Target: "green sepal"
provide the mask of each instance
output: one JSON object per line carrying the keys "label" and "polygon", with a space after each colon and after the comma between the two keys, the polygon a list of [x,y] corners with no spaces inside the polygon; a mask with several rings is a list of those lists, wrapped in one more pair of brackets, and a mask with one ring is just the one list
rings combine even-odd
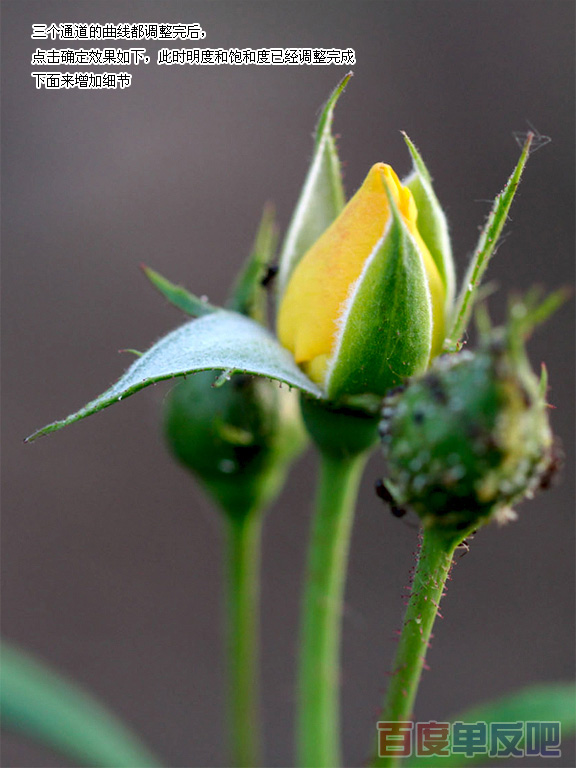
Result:
{"label": "green sepal", "polygon": [[268,380],[234,374],[225,386],[219,386],[213,372],[202,372],[176,385],[166,398],[164,410],[164,433],[171,450],[179,461],[196,476],[228,517],[238,520],[263,509],[270,504],[282,487],[291,462],[305,446],[306,438],[298,408],[296,393],[283,390]]}
{"label": "green sepal", "polygon": [[456,351],[459,346],[459,341],[466,329],[482,278],[498,243],[530,153],[530,148],[535,135],[529,133],[516,166],[501,193],[496,196],[490,214],[482,231],[477,245],[470,262],[452,313],[452,321],[445,345],[446,351]]}
{"label": "green sepal", "polygon": [[519,343],[530,336],[535,328],[544,323],[568,300],[572,292],[570,288],[564,287],[544,296],[541,287],[537,286],[527,292],[524,297],[517,295],[511,295],[508,308],[510,321],[508,336],[511,340],[517,340]]}
{"label": "green sepal", "polygon": [[393,197],[389,194],[391,213],[390,222],[382,239],[378,242],[368,260],[340,320],[341,329],[333,359],[327,375],[326,386],[328,400],[337,400],[343,396],[368,393],[382,396],[391,388],[425,369],[431,356],[432,312],[426,272],[420,253],[398,210]]}
{"label": "green sepal", "polygon": [[446,315],[448,316],[454,299],[455,283],[455,271],[448,225],[444,212],[434,191],[430,174],[420,154],[407,135],[402,133],[413,160],[413,172],[402,182],[412,193],[418,210],[417,227],[438,269],[446,291]]}
{"label": "green sepal", "polygon": [[48,425],[28,437],[27,441],[52,432],[97,412],[133,394],[141,389],[159,381],[211,369],[221,370],[232,369],[277,380],[316,397],[322,397],[322,391],[296,365],[292,357],[265,328],[252,320],[236,313],[225,310],[218,310],[210,314],[185,324],[165,336],[134,362],[122,377],[110,388],[97,398],[66,418]]}
{"label": "green sepal", "polygon": [[226,304],[227,308],[251,318],[262,325],[267,325],[267,292],[263,282],[267,268],[271,265],[275,255],[278,239],[278,232],[275,222],[274,208],[270,205],[266,205],[264,209],[251,253],[238,278]]}
{"label": "green sepal", "polygon": [[[538,722],[560,722],[562,742],[572,737],[576,730],[576,688],[573,682],[557,682],[536,684],[500,698],[474,707],[449,719],[452,722],[474,723],[485,722],[489,728],[491,723]],[[463,768],[470,765],[485,765],[490,759],[487,754],[478,753],[469,757],[456,753],[444,756],[428,755],[420,758],[416,757],[406,761],[406,768],[427,768],[427,766],[437,766],[441,768]],[[520,749],[525,748],[525,742],[523,738],[517,745]],[[499,764],[501,760],[494,758],[494,762]]]}
{"label": "green sepal", "polygon": [[345,198],[342,180],[340,163],[337,152],[336,143],[331,130],[335,105],[352,75],[348,73],[334,90],[323,109],[315,133],[315,145],[311,163],[285,238],[280,255],[277,290],[280,301],[293,271],[299,261],[320,236],[338,216],[345,204]]}
{"label": "green sepal", "polygon": [[102,768],[150,768],[161,765],[136,736],[99,702],[85,691],[38,660],[3,641],[2,646],[0,672],[0,711],[3,727],[45,744],[72,758],[73,764]]}
{"label": "green sepal", "polygon": [[156,289],[172,304],[186,313],[194,317],[199,317],[210,314],[216,311],[217,307],[213,306],[203,299],[196,296],[188,291],[183,287],[173,283],[154,270],[142,264],[142,269],[145,275]]}

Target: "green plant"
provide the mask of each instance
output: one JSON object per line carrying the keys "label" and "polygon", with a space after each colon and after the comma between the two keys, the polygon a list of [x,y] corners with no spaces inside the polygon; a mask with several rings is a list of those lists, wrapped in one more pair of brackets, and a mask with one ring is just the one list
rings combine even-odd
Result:
{"label": "green plant", "polygon": [[[346,204],[332,126],[334,108],[349,79],[347,75],[330,96],[318,123],[311,165],[280,252],[277,285],[277,337],[267,328],[266,285],[275,255],[275,231],[270,211],[265,213],[253,251],[224,308],[213,306],[148,269],[146,274],[163,296],[192,318],[141,355],[117,383],[79,411],[34,433],[29,440],[56,431],[127,397],[158,380],[188,376],[171,392],[165,412],[165,430],[173,454],[197,477],[224,515],[228,532],[230,700],[231,755],[235,765],[255,765],[259,759],[257,626],[259,539],[264,510],[281,489],[293,460],[306,443],[293,391],[278,390],[275,381],[299,391],[304,427],[320,456],[320,477],[303,600],[299,676],[298,759],[301,766],[333,767],[341,763],[339,736],[339,648],[343,590],[358,483],[368,456],[377,448],[379,422],[390,473],[381,491],[399,515],[409,505],[422,519],[423,539],[416,580],[385,705],[384,720],[410,720],[428,639],[456,547],[492,518],[510,517],[509,508],[544,484],[554,462],[553,443],[546,415],[545,377],[537,383],[523,353],[524,338],[562,299],[559,293],[540,303],[533,297],[514,303],[507,327],[494,331],[480,313],[481,345],[474,354],[459,351],[483,275],[498,242],[530,152],[533,136],[528,134],[516,167],[494,204],[457,296],[448,228],[429,173],[414,144],[405,136],[414,170],[402,183],[389,166],[377,163],[356,195]],[[562,719],[565,734],[573,728],[566,687],[540,690],[541,719]],[[513,700],[509,717],[522,718],[523,699]],[[394,754],[374,758],[374,765],[394,765]],[[408,384],[401,393],[389,394],[394,387]],[[88,753],[83,759],[94,762],[102,758]],[[462,430],[473,423],[477,435]],[[13,719],[26,728],[26,717]]]}

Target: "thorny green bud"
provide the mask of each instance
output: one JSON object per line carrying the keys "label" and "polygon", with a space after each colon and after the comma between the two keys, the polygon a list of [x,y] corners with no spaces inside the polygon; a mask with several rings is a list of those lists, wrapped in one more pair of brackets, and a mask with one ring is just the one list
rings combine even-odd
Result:
{"label": "thorny green bud", "polygon": [[547,487],[559,462],[549,423],[545,397],[546,381],[544,372],[539,382],[531,369],[524,348],[524,337],[540,319],[537,309],[517,302],[512,308],[508,327],[492,330],[485,329],[477,352],[446,355],[436,360],[428,373],[384,400],[380,433],[390,474],[378,493],[392,505],[392,511],[399,516],[405,506],[412,508],[421,518],[425,527],[435,527],[454,532],[479,526],[493,518],[501,522],[515,518],[512,506],[541,488]]}

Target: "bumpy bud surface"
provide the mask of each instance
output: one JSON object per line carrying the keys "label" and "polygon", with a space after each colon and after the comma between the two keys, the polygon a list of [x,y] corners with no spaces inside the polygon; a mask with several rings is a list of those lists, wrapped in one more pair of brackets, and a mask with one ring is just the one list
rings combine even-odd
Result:
{"label": "bumpy bud surface", "polygon": [[402,392],[387,398],[384,403],[380,431],[389,470],[384,486],[397,507],[409,506],[421,517],[425,526],[438,526],[459,530],[483,523],[494,517],[503,520],[511,517],[511,507],[546,483],[554,460],[553,441],[548,419],[543,382],[539,382],[532,372],[526,358],[520,334],[513,325],[487,335],[478,352],[454,354],[437,359],[428,373],[412,383]]}

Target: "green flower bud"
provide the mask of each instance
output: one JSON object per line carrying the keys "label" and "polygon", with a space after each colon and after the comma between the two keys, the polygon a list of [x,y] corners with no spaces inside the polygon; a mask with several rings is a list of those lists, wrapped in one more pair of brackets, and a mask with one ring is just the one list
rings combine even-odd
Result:
{"label": "green flower bud", "polygon": [[269,504],[280,490],[291,462],[304,447],[306,440],[299,413],[297,396],[264,379],[235,374],[224,386],[214,387],[214,372],[202,372],[173,387],[167,399],[164,411],[164,428],[167,441],[176,458],[187,468],[194,473],[227,514],[234,517],[244,516]]}
{"label": "green flower bud", "polygon": [[[164,410],[164,430],[167,441],[176,458],[187,468],[194,473],[228,516],[239,518],[266,507],[280,491],[292,460],[303,450],[307,441],[299,410],[297,393],[278,388],[278,383],[226,370],[215,380],[214,370],[198,373],[177,385],[169,393]],[[266,303],[265,275],[274,255],[277,238],[273,210],[266,206],[251,255],[237,279],[228,302],[229,308],[262,324],[266,324]]]}
{"label": "green flower bud", "polygon": [[397,515],[404,506],[412,508],[426,525],[456,531],[478,526],[493,518],[503,521],[514,517],[512,506],[549,483],[551,473],[557,462],[545,399],[545,377],[539,381],[532,371],[524,351],[523,334],[532,327],[526,307],[518,304],[508,327],[485,333],[478,352],[447,355],[437,359],[427,374],[411,383],[404,391],[392,395],[384,401],[380,431],[390,473],[380,494],[392,504]]}

